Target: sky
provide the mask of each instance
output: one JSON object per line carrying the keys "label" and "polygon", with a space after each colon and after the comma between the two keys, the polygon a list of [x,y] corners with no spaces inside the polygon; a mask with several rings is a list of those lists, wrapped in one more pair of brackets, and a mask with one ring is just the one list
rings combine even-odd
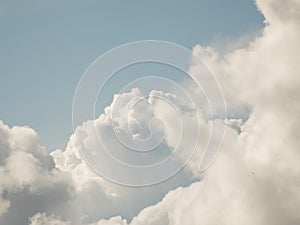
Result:
{"label": "sky", "polygon": [[[0,127],[0,225],[197,225],[201,224],[220,225],[300,225],[300,219],[300,135],[299,131],[300,123],[300,79],[299,75],[300,47],[300,1],[296,0],[216,1],[205,1],[158,4],[137,2],[131,6],[123,2],[116,4],[91,1],[60,1],[36,2],[1,1],[1,50]],[[115,68],[138,59],[147,60],[145,64],[133,64],[118,72],[105,87],[105,95],[98,97],[99,87]],[[74,112],[79,119],[85,111],[89,113],[95,108],[97,115],[91,119],[90,114],[72,130],[72,104],[76,88]],[[174,42],[184,47],[167,42],[149,41],[131,43],[115,49],[94,61],[100,55],[120,44],[144,39],[161,39]],[[172,70],[167,65],[179,66],[179,70]],[[85,70],[85,74],[76,90],[78,82]],[[145,75],[142,80],[136,78],[141,74]],[[132,79],[141,83],[129,83]],[[184,75],[190,79],[180,79]]]}
{"label": "sky", "polygon": [[[0,0],[0,25],[1,29],[0,46],[0,104],[1,102],[0,117],[7,125],[27,125],[35,129],[39,134],[41,142],[49,151],[65,147],[72,132],[72,102],[76,87],[85,70],[95,59],[111,49],[125,43],[142,40],[162,40],[174,42],[190,49],[197,44],[211,44],[224,52],[233,47],[232,42],[239,46],[244,45],[256,35],[263,28],[263,15],[257,10],[253,1],[218,0],[184,1],[79,1],[38,1],[30,0],[25,2]],[[114,91],[106,93],[106,99],[100,99],[100,111],[110,104]]]}

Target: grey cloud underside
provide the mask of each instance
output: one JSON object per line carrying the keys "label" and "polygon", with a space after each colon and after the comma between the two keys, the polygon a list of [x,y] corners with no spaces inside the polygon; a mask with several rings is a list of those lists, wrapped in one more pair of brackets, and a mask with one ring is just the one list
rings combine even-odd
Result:
{"label": "grey cloud underside", "polygon": [[[229,112],[236,117],[217,121],[228,125],[220,155],[206,173],[198,175],[199,155],[195,155],[185,170],[172,179],[159,185],[140,189],[125,187],[110,183],[92,172],[81,159],[76,148],[78,141],[82,140],[80,135],[88,134],[92,136],[89,121],[79,127],[70,138],[69,144],[65,150],[58,150],[48,155],[38,142],[38,135],[29,127],[16,127],[10,128],[0,122],[0,225],[18,225],[22,224],[39,225],[148,225],[210,224],[247,225],[279,225],[284,224],[295,225],[300,223],[299,209],[300,205],[300,139],[299,135],[300,119],[299,91],[300,81],[299,75],[300,49],[299,40],[300,32],[300,2],[295,0],[260,0],[256,2],[266,19],[266,25],[261,35],[251,42],[247,48],[235,50],[221,57],[212,47],[195,46],[194,50],[207,64],[216,76],[224,92]],[[105,114],[98,118],[97,124],[105,130]],[[197,74],[197,64],[190,68],[191,74]],[[167,142],[168,146],[174,145],[171,137]],[[209,121],[203,121],[202,126],[209,126]]]}

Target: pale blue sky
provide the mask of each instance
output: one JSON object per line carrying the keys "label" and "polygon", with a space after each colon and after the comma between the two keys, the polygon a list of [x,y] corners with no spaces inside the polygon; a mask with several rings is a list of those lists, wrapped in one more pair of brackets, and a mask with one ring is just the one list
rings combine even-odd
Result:
{"label": "pale blue sky", "polygon": [[190,49],[197,43],[206,45],[217,41],[226,43],[227,39],[237,39],[242,35],[260,30],[263,25],[263,18],[252,1],[238,0],[153,1],[96,1],[70,0],[60,1],[56,0],[36,1],[0,0],[0,26],[1,30],[0,47],[0,119],[10,126],[17,125],[28,125],[33,128],[39,133],[42,142],[49,150],[59,147],[64,147],[72,130],[71,114],[73,97],[77,83],[85,70],[96,58],[112,48],[128,42],[147,39],[154,39],[175,42]]}

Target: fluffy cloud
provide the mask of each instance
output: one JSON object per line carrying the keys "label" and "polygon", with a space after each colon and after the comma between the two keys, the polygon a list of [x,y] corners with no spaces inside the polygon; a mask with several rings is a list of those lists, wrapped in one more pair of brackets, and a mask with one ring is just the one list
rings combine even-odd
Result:
{"label": "fluffy cloud", "polygon": [[52,157],[48,155],[44,148],[38,144],[38,136],[33,130],[27,127],[17,127],[9,128],[1,122],[0,125],[1,140],[0,179],[0,210],[0,224],[26,224],[29,218],[38,211],[46,212],[52,215],[63,215],[64,219],[74,222],[78,220],[76,207],[72,206],[70,202],[74,194],[72,185],[68,177],[56,168]]}
{"label": "fluffy cloud", "polygon": [[[108,219],[117,215],[130,219],[145,207],[159,202],[168,191],[175,188],[179,185],[187,185],[196,180],[191,171],[187,169],[181,171],[175,176],[163,183],[143,188],[132,188],[111,183],[94,173],[81,158],[78,148],[98,148],[98,143],[94,141],[99,138],[97,133],[94,129],[95,124],[99,135],[105,136],[106,145],[116,150],[125,148],[114,138],[112,124],[116,123],[117,128],[126,126],[127,121],[119,114],[112,121],[111,116],[113,109],[121,112],[127,109],[128,104],[136,98],[141,98],[141,93],[136,88],[132,92],[116,95],[115,100],[110,107],[106,108],[106,113],[102,115],[95,121],[88,121],[78,127],[71,137],[67,147],[64,151],[57,150],[48,155],[45,150],[38,142],[38,135],[30,127],[14,127],[10,128],[1,122],[0,126],[1,138],[0,191],[1,195],[0,224],[24,224],[28,223],[32,225],[39,224],[93,224],[119,224],[127,222],[116,218]],[[138,130],[131,137],[142,136],[147,132],[149,122],[155,115],[160,115],[168,109],[166,105],[156,104],[158,100],[151,97],[133,110],[130,115],[131,119],[137,121]],[[161,126],[154,126],[152,131],[155,136],[160,135]],[[171,152],[166,142],[160,146],[161,150]],[[141,117],[143,111],[148,112],[148,116]],[[104,163],[104,159],[99,158],[99,163]],[[135,160],[128,156],[125,160]],[[168,138],[168,142],[172,142],[172,138]],[[164,93],[159,93],[162,97]]]}
{"label": "fluffy cloud", "polygon": [[[0,127],[1,138],[0,177],[1,208],[0,224],[25,224],[28,220],[29,224],[70,224],[74,225],[95,223],[99,224],[116,223],[126,223],[126,221],[111,217],[118,215],[128,219],[132,218],[145,207],[158,202],[171,190],[181,185],[186,186],[193,182],[198,180],[190,169],[184,169],[171,178],[162,183],[142,188],[133,188],[114,184],[104,179],[91,170],[82,159],[80,152],[99,149],[98,135],[103,139],[105,145],[124,160],[135,163],[141,163],[140,156],[119,153],[125,152],[125,148],[114,135],[114,129],[121,131],[125,142],[131,144],[134,139],[143,140],[151,134],[151,142],[159,141],[166,131],[166,140],[158,145],[159,154],[150,152],[150,157],[145,157],[142,162],[151,164],[156,160],[160,160],[167,154],[171,154],[179,139],[178,116],[174,109],[185,115],[187,125],[192,128],[195,121],[195,109],[186,105],[175,96],[170,94],[157,91],[152,91],[149,98],[136,103],[135,102],[143,97],[139,89],[134,89],[130,92],[117,95],[110,107],[106,108],[104,114],[94,121],[87,121],[77,128],[71,137],[66,150],[56,150],[49,155],[43,147],[39,145],[37,132],[28,127],[14,127],[10,128],[1,122]],[[163,103],[162,98],[168,99],[173,102],[173,106]],[[104,164],[106,159],[98,157],[98,163]],[[136,104],[132,110],[128,110],[129,105]],[[152,121],[155,117],[160,119],[164,124],[159,121]],[[181,142],[181,148],[187,144]],[[179,159],[184,156],[179,154]],[[129,114],[129,120],[125,117]],[[194,135],[188,135],[189,139]]]}
{"label": "fluffy cloud", "polygon": [[70,225],[70,222],[66,222],[59,219],[52,215],[53,216],[48,216],[44,213],[38,213],[31,217],[29,221],[29,225]]}
{"label": "fluffy cloud", "polygon": [[[152,124],[153,141],[159,141],[166,128],[168,134],[161,147],[164,154],[168,154],[176,146],[178,137],[178,125],[176,115],[169,106],[156,99],[151,97],[129,112],[127,106],[142,96],[138,89],[116,96],[111,106],[96,121],[88,121],[78,127],[71,137],[66,150],[57,150],[48,155],[45,150],[38,142],[38,135],[28,127],[9,127],[0,122],[0,224],[61,225],[114,225],[221,224],[255,224],[260,225],[275,224],[299,224],[300,192],[300,152],[299,121],[300,107],[298,102],[300,81],[299,75],[300,47],[298,39],[300,35],[300,2],[295,0],[258,0],[257,5],[266,18],[264,31],[246,48],[238,49],[223,55],[211,47],[196,46],[194,50],[208,65],[216,76],[224,92],[229,111],[228,118],[217,121],[228,125],[221,153],[211,168],[204,174],[198,174],[200,154],[194,156],[185,170],[163,183],[148,187],[138,188],[124,187],[110,182],[95,174],[81,158],[78,150],[97,148],[97,133],[102,136],[108,146],[125,161],[138,162],[138,160],[122,153],[124,146],[114,139],[112,124],[122,133],[123,140],[130,144],[135,143],[130,141],[146,137],[150,134],[148,125],[153,117],[160,118],[165,124],[156,123]],[[184,104],[175,96],[157,91],[151,93],[173,101],[177,109],[187,117],[187,124],[192,125],[195,119],[192,115],[193,107]],[[203,117],[200,122],[202,127],[209,129],[210,122]],[[204,146],[208,134],[205,130],[200,141],[200,146]],[[193,64],[190,71],[193,76],[197,76],[198,66]],[[184,139],[183,148],[193,137]],[[194,94],[198,95],[198,90],[190,87]],[[103,159],[98,163],[106,163]],[[158,160],[154,157],[149,160]]]}
{"label": "fluffy cloud", "polygon": [[[51,153],[56,163],[56,167],[70,176],[73,180],[77,195],[74,200],[79,206],[83,215],[83,221],[89,223],[96,221],[102,218],[109,218],[116,215],[120,215],[125,218],[130,219],[144,208],[152,204],[159,202],[168,191],[182,185],[188,185],[197,179],[189,168],[181,171],[173,177],[162,183],[146,187],[136,188],[128,187],[111,183],[95,174],[86,164],[81,158],[78,149],[83,153],[88,154],[94,150],[104,151],[98,141],[99,135],[105,146],[109,146],[109,151],[118,156],[125,162],[136,163],[153,163],[154,160],[159,160],[171,151],[169,146],[175,143],[174,138],[178,129],[174,131],[172,125],[177,124],[171,119],[169,124],[163,119],[166,110],[173,110],[152,96],[157,95],[164,96],[161,92],[157,93],[154,91],[150,93],[150,98],[145,99],[134,108],[129,115],[129,120],[123,116],[127,115],[128,105],[137,98],[139,99],[142,95],[138,89],[134,89],[132,92],[116,95],[111,106],[105,109],[105,113],[94,121],[88,121],[78,127],[74,133],[70,138],[68,145],[65,151],[59,150]],[[131,144],[130,138],[140,137],[147,133],[149,128],[148,124],[154,117],[159,118],[164,122],[167,135],[167,143],[163,143],[158,147],[159,153],[151,153],[145,159],[141,158],[144,155],[129,153],[116,137],[112,125],[126,133],[124,140]],[[154,137],[151,137],[153,141],[158,140],[163,128],[162,126],[151,126]],[[136,121],[136,128],[132,134],[127,130],[132,120]],[[107,160],[92,154],[91,157],[97,160],[97,164],[105,164]],[[110,172],[117,173],[122,173],[117,168],[113,168]],[[118,114],[112,117],[113,110],[117,110]],[[175,112],[170,112],[169,116],[177,116]],[[179,111],[182,105],[176,103]],[[166,94],[166,98],[171,97]],[[124,172],[124,176],[128,175]]]}
{"label": "fluffy cloud", "polygon": [[[229,108],[231,118],[244,107],[251,111],[249,118],[232,119],[226,120],[228,127],[221,153],[216,162],[207,172],[201,182],[197,182],[186,188],[180,188],[169,193],[159,204],[146,208],[132,221],[131,225],[150,224],[250,224],[299,224],[300,218],[298,211],[300,207],[300,169],[299,134],[298,130],[300,125],[299,117],[300,109],[298,101],[300,94],[299,87],[300,83],[299,72],[300,46],[298,41],[300,26],[299,1],[257,1],[258,5],[266,17],[266,26],[261,36],[256,38],[246,49],[239,49],[220,57],[216,50],[209,47],[196,46],[194,51],[206,61],[222,85]],[[197,65],[190,69],[192,73],[197,73]]]}

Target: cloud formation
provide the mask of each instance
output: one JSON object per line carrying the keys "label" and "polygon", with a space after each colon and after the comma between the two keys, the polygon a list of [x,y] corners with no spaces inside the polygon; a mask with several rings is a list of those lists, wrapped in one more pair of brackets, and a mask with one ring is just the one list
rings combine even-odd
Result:
{"label": "cloud formation", "polygon": [[[246,49],[238,49],[221,57],[216,50],[209,47],[196,46],[194,50],[205,60],[218,78],[224,90],[229,109],[229,116],[235,116],[234,112],[244,107],[251,106],[251,112],[248,119],[241,124],[240,120],[227,120],[228,127],[221,153],[217,160],[205,175],[204,179],[186,188],[180,188],[169,193],[159,204],[146,208],[130,224],[232,224],[299,224],[300,218],[298,211],[300,207],[300,197],[299,190],[300,186],[299,145],[299,119],[300,107],[298,101],[300,95],[299,86],[300,82],[298,62],[300,46],[298,42],[300,24],[299,1],[256,1],[266,18],[266,26],[261,36],[256,38]],[[190,70],[197,72],[196,66]]]}
{"label": "cloud formation", "polygon": [[[77,128],[71,137],[65,150],[56,150],[49,155],[43,147],[39,145],[37,132],[28,127],[14,127],[10,128],[1,122],[0,126],[1,136],[1,160],[0,169],[1,211],[0,224],[8,224],[15,225],[28,223],[32,225],[39,224],[70,224],[75,225],[88,224],[127,223],[123,218],[131,219],[144,208],[159,201],[171,190],[181,185],[186,186],[199,179],[194,176],[193,171],[189,168],[184,169],[171,178],[162,183],[151,186],[139,188],[128,187],[112,183],[97,175],[82,159],[80,151],[99,149],[98,134],[102,137],[105,145],[124,160],[136,163],[147,162],[151,164],[155,160],[161,160],[162,156],[172,153],[171,147],[176,144],[178,136],[178,129],[174,129],[176,116],[170,107],[154,97],[154,93],[161,97],[172,98],[178,109],[187,113],[186,118],[194,122],[195,118],[191,117],[191,113],[194,109],[184,105],[174,96],[160,92],[152,91],[149,98],[145,99],[130,112],[130,120],[125,119],[123,114],[127,115],[127,107],[137,98],[142,96],[138,89],[134,89],[130,92],[116,95],[112,105],[105,109],[105,113],[94,121],[87,121]],[[115,137],[112,125],[115,124],[115,128],[131,126],[132,121],[136,122],[130,130],[134,131],[130,137],[127,133],[123,136],[129,140],[143,135],[147,136],[148,124],[154,117],[163,118],[168,111],[169,118],[164,122],[167,132],[166,141],[159,146],[159,154],[150,153],[150,158],[144,158],[134,155],[121,154],[126,149]],[[162,126],[154,124],[151,128],[156,141],[161,134]],[[122,112],[110,119],[114,110]],[[98,157],[98,163],[104,164],[106,159]],[[108,219],[115,216],[120,216],[112,219]]]}
{"label": "cloud formation", "polygon": [[55,168],[55,164],[52,157],[48,155],[45,149],[38,144],[38,137],[35,131],[28,127],[17,127],[10,128],[1,122],[0,125],[1,140],[0,187],[0,224],[23,224],[27,222],[29,217],[39,211],[62,215],[64,219],[73,222],[77,219],[78,211],[69,203],[73,197],[73,188],[72,183],[66,175],[66,174]]}
{"label": "cloud formation", "polygon": [[[224,92],[229,112],[228,118],[218,121],[228,125],[221,153],[210,169],[204,174],[198,174],[199,155],[194,156],[187,167],[176,176],[166,182],[152,187],[136,188],[123,187],[109,182],[95,174],[82,160],[78,151],[78,147],[94,145],[94,140],[97,135],[94,129],[94,123],[101,134],[105,135],[107,143],[116,150],[120,147],[110,134],[112,128],[109,120],[112,107],[117,107],[120,113],[129,101],[140,95],[137,89],[129,93],[117,96],[124,104],[116,105],[116,99],[112,104],[96,121],[88,121],[78,127],[71,137],[66,150],[57,150],[48,155],[45,149],[39,145],[37,133],[28,127],[9,127],[0,122],[0,224],[17,225],[21,224],[38,225],[137,225],[222,224],[255,224],[260,225],[299,224],[300,192],[300,139],[298,130],[300,126],[299,114],[300,80],[299,76],[300,48],[298,39],[300,35],[300,2],[296,0],[258,0],[257,5],[266,18],[265,27],[261,34],[246,48],[238,49],[223,55],[211,47],[195,46],[193,51],[203,59],[216,76]],[[121,114],[116,117],[116,121],[121,127],[128,122],[136,138],[147,134],[146,124],[154,115],[170,121],[165,128],[170,131],[164,146],[166,153],[175,145],[177,137],[176,126],[172,118],[164,118],[163,112],[168,109],[161,103],[147,109],[146,123],[141,123],[140,111],[133,112],[129,122],[123,119]],[[198,67],[193,64],[189,71],[196,76]],[[203,118],[201,126],[209,128],[209,122]],[[155,130],[159,137],[162,128],[158,125]],[[142,112],[150,105],[143,105]]]}

